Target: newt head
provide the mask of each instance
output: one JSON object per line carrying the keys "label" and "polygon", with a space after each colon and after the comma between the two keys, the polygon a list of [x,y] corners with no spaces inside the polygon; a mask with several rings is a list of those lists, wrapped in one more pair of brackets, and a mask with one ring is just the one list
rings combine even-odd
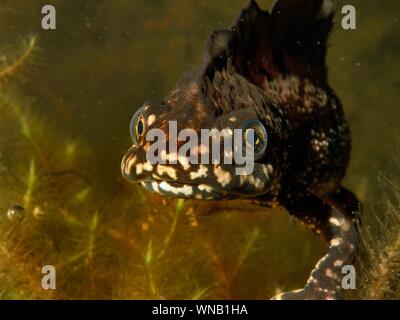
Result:
{"label": "newt head", "polygon": [[[276,142],[282,125],[279,112],[270,106],[263,92],[230,69],[224,70],[215,75],[212,83],[201,70],[183,79],[166,99],[146,101],[133,117],[130,129],[133,145],[122,160],[122,174],[128,181],[140,183],[149,191],[172,197],[203,199],[213,199],[245,197],[249,198],[276,191],[278,185],[277,172]],[[257,103],[259,108],[266,107],[270,112],[257,113]],[[223,90],[227,93],[222,98]]]}

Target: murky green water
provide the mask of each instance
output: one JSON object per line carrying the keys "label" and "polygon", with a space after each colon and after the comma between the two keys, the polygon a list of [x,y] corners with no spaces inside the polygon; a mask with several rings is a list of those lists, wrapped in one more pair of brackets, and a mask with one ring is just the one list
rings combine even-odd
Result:
{"label": "murky green water", "polygon": [[[30,0],[0,2],[0,39],[4,49],[0,53],[1,62],[5,66],[27,48],[32,35],[38,39],[31,59],[1,83],[0,110],[0,298],[221,298],[266,299],[277,291],[301,287],[312,267],[326,248],[306,230],[291,220],[284,212],[245,208],[240,204],[181,202],[151,195],[123,181],[120,175],[120,159],[130,144],[129,123],[135,110],[148,98],[163,98],[184,72],[202,63],[204,42],[212,30],[230,26],[244,4],[244,0],[195,1],[181,0],[126,1],[84,0],[52,1],[57,10],[57,30],[47,31],[40,28],[41,8],[47,2]],[[353,4],[357,10],[357,31],[343,31],[338,22],[331,38],[328,60],[330,82],[343,102],[353,135],[353,158],[344,184],[357,193],[364,203],[367,224],[382,197],[377,173],[382,170],[389,178],[397,168],[396,151],[399,136],[400,62],[400,2],[396,0],[375,1],[353,0],[342,4]],[[57,290],[49,292],[40,289],[41,267],[48,263],[57,267]],[[6,210],[15,203],[26,207],[24,221],[17,223],[6,218]],[[272,1],[258,1],[266,9]]]}

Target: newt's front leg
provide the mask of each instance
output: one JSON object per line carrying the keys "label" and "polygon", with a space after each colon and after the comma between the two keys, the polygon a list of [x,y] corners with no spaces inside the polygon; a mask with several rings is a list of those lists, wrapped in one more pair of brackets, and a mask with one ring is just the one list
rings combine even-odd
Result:
{"label": "newt's front leg", "polygon": [[320,259],[311,273],[305,287],[302,289],[284,293],[277,295],[272,299],[298,300],[311,299],[331,300],[334,299],[340,299],[343,288],[341,284],[342,278],[342,270],[343,266],[353,263],[358,243],[358,220],[361,209],[360,203],[352,193],[341,187],[337,193],[324,201],[314,196],[309,196],[301,199],[288,201],[285,205],[289,212],[309,227],[312,231],[320,236],[329,243],[328,253],[324,257]]}

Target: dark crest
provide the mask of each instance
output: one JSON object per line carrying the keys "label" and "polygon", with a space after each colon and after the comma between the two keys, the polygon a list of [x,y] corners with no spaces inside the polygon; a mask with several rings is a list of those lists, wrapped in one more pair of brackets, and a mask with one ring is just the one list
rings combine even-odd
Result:
{"label": "dark crest", "polygon": [[282,75],[292,74],[302,78],[307,78],[316,84],[323,86],[326,82],[327,74],[325,59],[326,55],[327,39],[332,28],[334,13],[332,3],[327,0],[278,0],[269,11],[261,10],[256,1],[251,0],[248,5],[240,14],[233,26],[229,29],[214,31],[208,40],[204,73],[207,78],[212,79],[216,71],[227,67],[231,62],[236,71],[257,86],[262,87],[264,83]]}

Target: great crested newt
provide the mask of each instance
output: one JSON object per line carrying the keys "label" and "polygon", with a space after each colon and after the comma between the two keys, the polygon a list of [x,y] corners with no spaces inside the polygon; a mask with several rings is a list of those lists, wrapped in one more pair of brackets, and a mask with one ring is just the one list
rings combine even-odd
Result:
{"label": "great crested newt", "polygon": [[[124,157],[121,166],[123,176],[130,182],[139,182],[149,191],[179,198],[208,199],[247,199],[259,206],[284,208],[329,244],[328,252],[320,260],[312,271],[304,288],[276,295],[274,299],[339,299],[343,297],[343,290],[341,286],[342,267],[353,262],[359,240],[358,227],[361,205],[355,195],[340,184],[348,167],[351,148],[351,137],[349,127],[345,119],[341,102],[327,82],[327,68],[326,63],[327,41],[333,27],[334,9],[331,0],[277,0],[269,11],[262,10],[254,0],[250,0],[248,6],[243,9],[232,27],[213,32],[208,39],[204,63],[194,71],[186,74],[164,100],[149,100],[136,112],[131,122],[133,145]],[[176,152],[169,149],[162,154],[163,159],[176,160],[161,164],[150,163],[145,155],[152,143],[147,137],[152,128],[163,131],[167,140],[171,139],[169,128],[170,121],[175,121],[178,131],[188,127],[199,134],[204,129],[234,130],[242,128],[253,130],[254,168],[251,173],[237,174],[235,160],[231,163],[192,163],[178,156]]]}

